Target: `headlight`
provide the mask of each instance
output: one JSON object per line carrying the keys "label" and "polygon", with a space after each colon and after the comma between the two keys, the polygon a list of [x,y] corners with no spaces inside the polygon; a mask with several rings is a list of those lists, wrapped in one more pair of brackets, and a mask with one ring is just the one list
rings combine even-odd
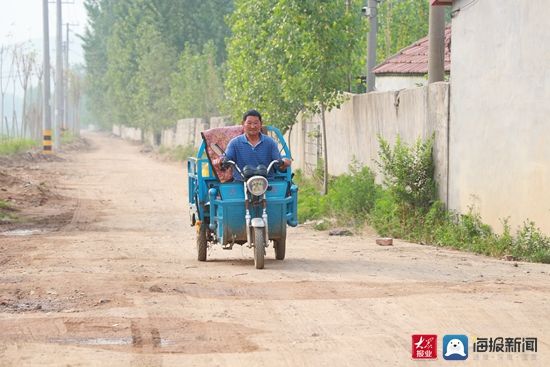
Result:
{"label": "headlight", "polygon": [[265,177],[259,176],[253,176],[246,183],[248,190],[252,195],[259,196],[263,195],[266,191],[268,187],[268,181]]}

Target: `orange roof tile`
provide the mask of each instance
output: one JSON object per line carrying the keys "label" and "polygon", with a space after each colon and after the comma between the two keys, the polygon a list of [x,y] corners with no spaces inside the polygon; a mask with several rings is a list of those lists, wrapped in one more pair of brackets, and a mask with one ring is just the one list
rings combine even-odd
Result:
{"label": "orange roof tile", "polygon": [[[395,55],[387,59],[383,62],[375,67],[373,71],[376,75],[383,74],[426,74],[428,71],[428,37],[424,37],[413,44],[403,49]],[[451,39],[451,27],[447,26],[445,30],[445,43],[444,66],[446,72],[450,72],[451,53],[450,49]]]}

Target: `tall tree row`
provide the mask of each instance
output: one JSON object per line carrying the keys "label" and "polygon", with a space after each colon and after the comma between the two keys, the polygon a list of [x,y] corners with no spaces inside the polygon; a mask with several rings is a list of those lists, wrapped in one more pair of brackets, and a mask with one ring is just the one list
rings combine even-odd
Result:
{"label": "tall tree row", "polygon": [[[83,37],[87,72],[87,101],[97,120],[106,126],[117,123],[157,130],[183,117],[209,117],[221,114],[231,114],[237,123],[244,110],[257,107],[264,115],[267,122],[285,129],[292,125],[300,111],[324,112],[342,103],[345,92],[363,92],[365,86],[360,84],[360,76],[365,74],[368,19],[360,15],[365,0],[85,0],[89,16],[89,27]],[[380,26],[377,53],[380,61],[428,33],[428,0],[385,0],[379,4]]]}
{"label": "tall tree row", "polygon": [[[89,17],[88,29],[83,37],[87,75],[88,104],[97,122],[105,126],[115,123],[155,130],[172,123],[179,117],[206,117],[213,114],[220,114],[221,93],[209,93],[206,89],[209,83],[196,83],[196,74],[188,73],[190,80],[182,80],[182,74],[189,65],[182,65],[181,58],[190,53],[196,53],[209,60],[208,81],[214,85],[221,85],[221,68],[226,58],[224,40],[230,34],[224,18],[232,9],[232,1],[222,0],[128,0],[124,1],[108,0],[86,0],[85,4]],[[180,107],[191,103],[187,100],[182,100],[181,96],[186,94],[180,89],[185,88],[194,83],[196,94],[218,98],[208,102],[216,108],[213,112],[211,106],[204,115],[196,115],[205,109],[187,109]]]}

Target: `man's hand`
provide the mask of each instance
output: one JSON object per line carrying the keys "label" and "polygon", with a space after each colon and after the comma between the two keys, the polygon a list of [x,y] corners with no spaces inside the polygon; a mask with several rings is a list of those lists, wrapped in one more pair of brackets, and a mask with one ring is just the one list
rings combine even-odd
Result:
{"label": "man's hand", "polygon": [[217,168],[221,168],[222,158],[219,157],[219,158],[212,159],[212,165]]}
{"label": "man's hand", "polygon": [[224,171],[231,166],[225,162],[228,160],[224,157],[220,157],[212,160],[212,165],[217,168],[222,170],[223,171]]}
{"label": "man's hand", "polygon": [[277,168],[279,171],[284,172],[286,171],[286,168],[290,166],[292,161],[290,159],[286,158],[283,158],[279,160],[279,165]]}

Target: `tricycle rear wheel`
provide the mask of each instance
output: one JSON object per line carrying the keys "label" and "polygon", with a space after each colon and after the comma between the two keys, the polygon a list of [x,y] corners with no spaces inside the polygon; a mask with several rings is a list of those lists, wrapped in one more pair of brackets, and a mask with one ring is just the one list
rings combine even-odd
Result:
{"label": "tricycle rear wheel", "polygon": [[285,256],[286,248],[286,233],[284,233],[280,239],[274,240],[272,241],[274,242],[275,258],[278,260],[284,260]]}
{"label": "tricycle rear wheel", "polygon": [[201,222],[198,230],[196,242],[197,250],[197,257],[198,261],[206,261],[207,257],[207,224],[203,222]]}
{"label": "tricycle rear wheel", "polygon": [[264,267],[265,247],[265,243],[264,228],[253,228],[254,242],[254,261],[256,269],[263,269]]}

